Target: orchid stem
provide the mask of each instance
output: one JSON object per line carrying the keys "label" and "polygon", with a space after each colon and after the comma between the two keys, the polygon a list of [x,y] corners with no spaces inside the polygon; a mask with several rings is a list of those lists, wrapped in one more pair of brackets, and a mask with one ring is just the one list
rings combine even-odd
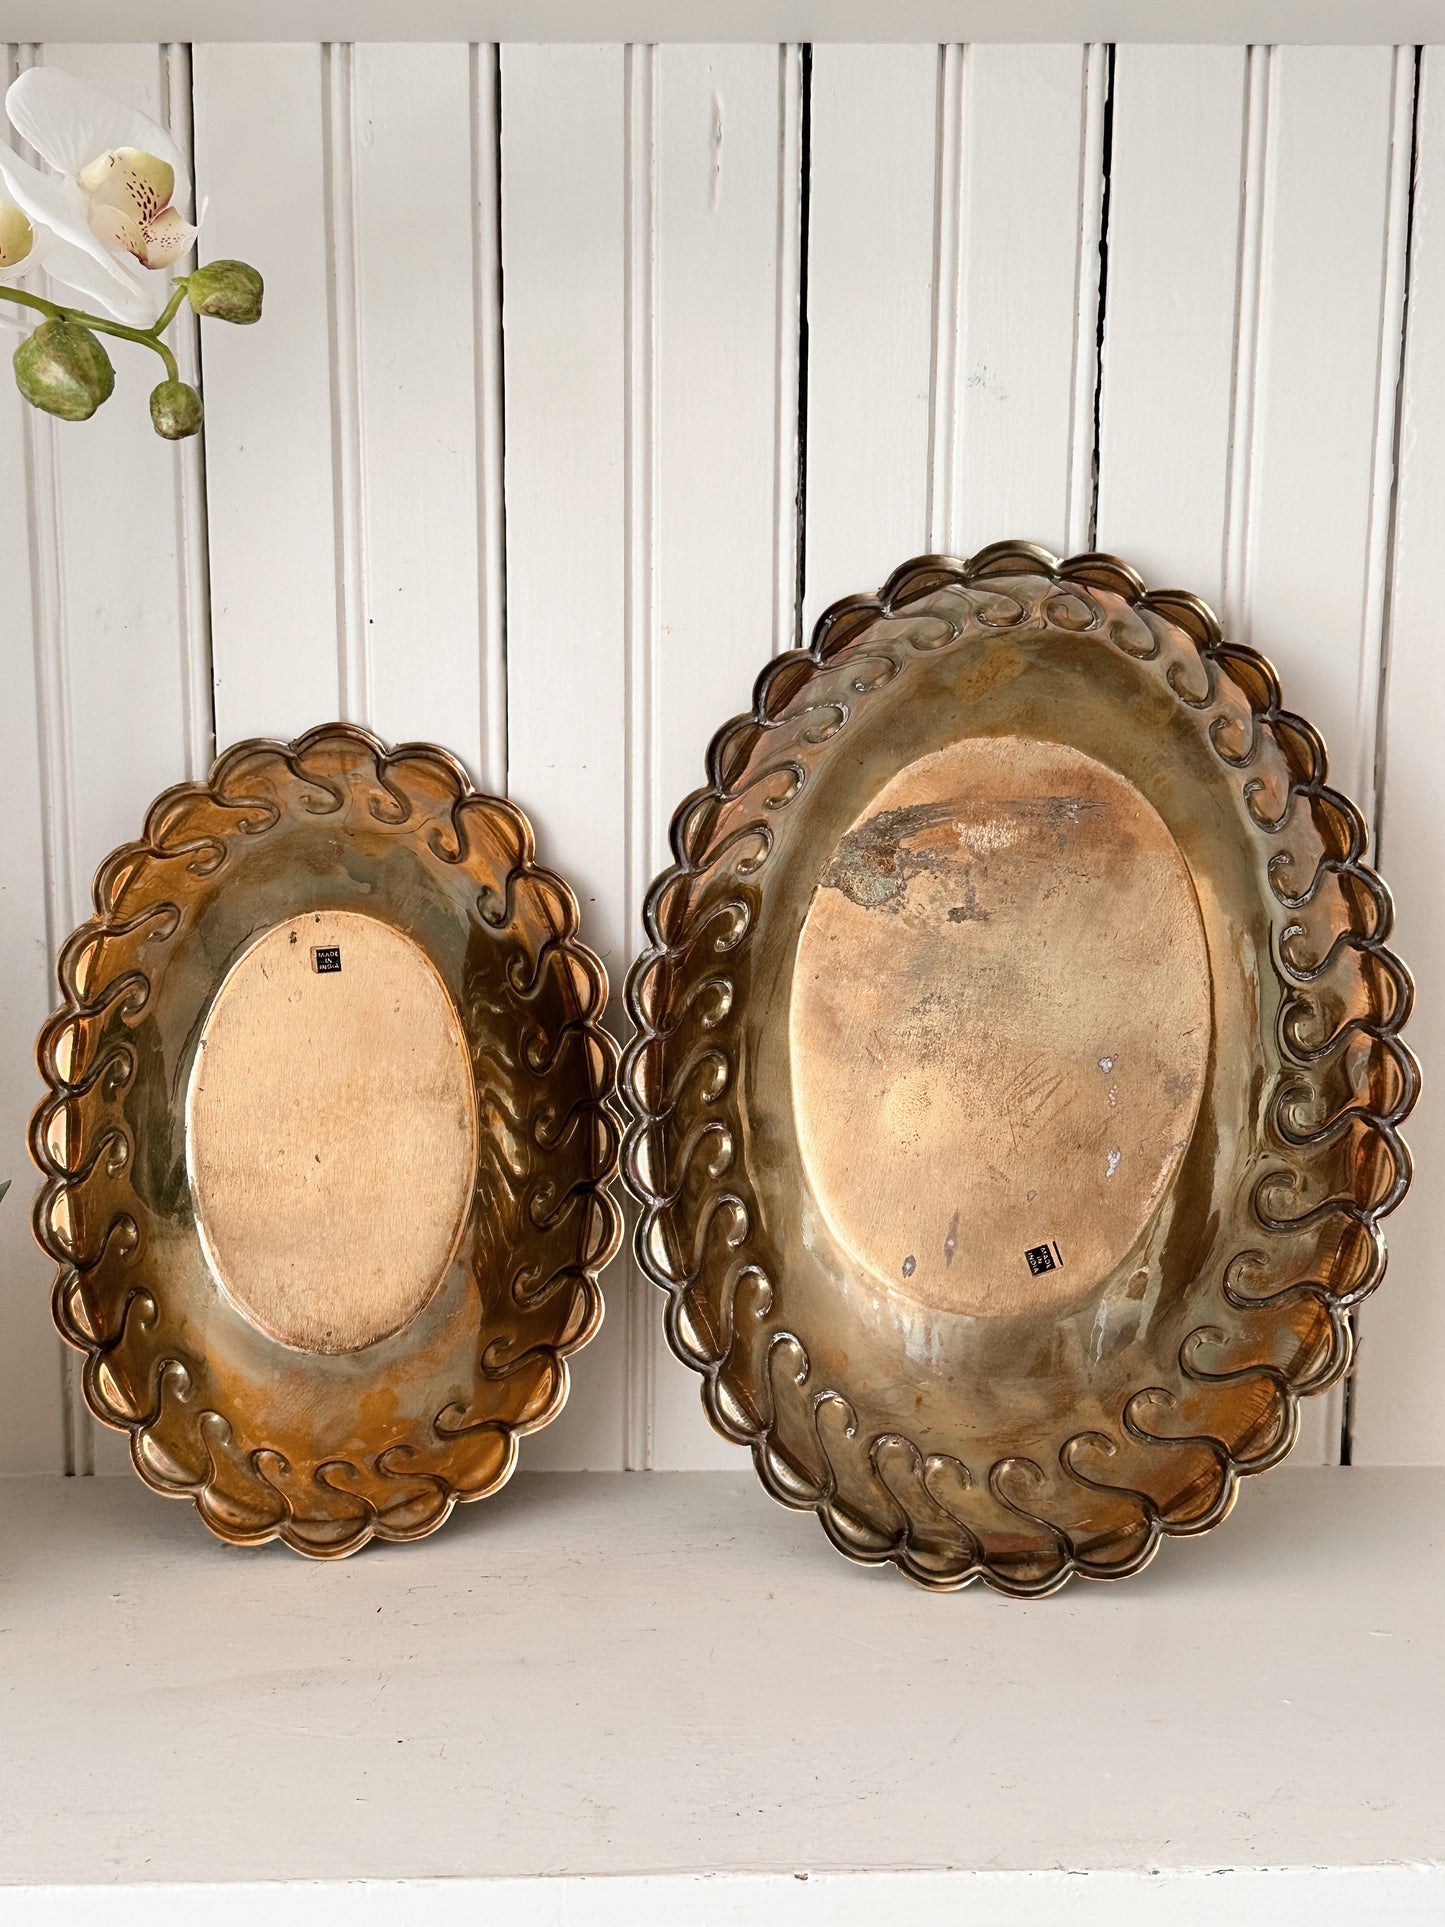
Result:
{"label": "orchid stem", "polygon": [[169,302],[157,320],[146,333],[154,337],[160,337],[174,318],[186,296],[186,278],[176,280]]}
{"label": "orchid stem", "polygon": [[43,298],[13,287],[0,285],[0,298],[7,299],[31,308],[55,319],[63,318],[70,312]]}
{"label": "orchid stem", "polygon": [[151,348],[163,360],[169,381],[179,381],[178,363],[170,348],[158,338],[160,332],[174,317],[185,294],[184,283],[177,286],[167,307],[152,329],[142,330],[58,304],[11,286],[0,285],[0,299],[10,300],[39,312],[51,319],[68,320],[96,332],[131,341]]}

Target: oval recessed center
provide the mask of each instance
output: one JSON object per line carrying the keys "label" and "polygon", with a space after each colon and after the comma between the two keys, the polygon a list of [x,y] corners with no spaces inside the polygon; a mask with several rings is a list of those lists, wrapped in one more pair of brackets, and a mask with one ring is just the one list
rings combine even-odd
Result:
{"label": "oval recessed center", "polygon": [[478,1137],[470,1062],[456,1012],[432,964],[415,943],[389,924],[356,912],[311,913],[267,931],[231,968],[205,1017],[186,1108],[188,1169],[197,1224],[215,1274],[230,1299],[255,1326],[288,1346],[328,1353],[356,1350],[402,1328],[432,1296],[450,1262],[472,1193]]}
{"label": "oval recessed center", "polygon": [[851,1260],[889,1289],[942,1310],[998,1316],[1062,1305],[1098,1285],[1124,1260],[1157,1209],[1189,1142],[1205,1081],[1211,1037],[1210,967],[1199,909],[1183,856],[1154,807],[1123,777],[1067,745],[1010,737],[966,739],[907,766],[876,796],[841,839],[821,878],[802,931],[789,1010],[794,1104],[807,1175],[828,1226]]}

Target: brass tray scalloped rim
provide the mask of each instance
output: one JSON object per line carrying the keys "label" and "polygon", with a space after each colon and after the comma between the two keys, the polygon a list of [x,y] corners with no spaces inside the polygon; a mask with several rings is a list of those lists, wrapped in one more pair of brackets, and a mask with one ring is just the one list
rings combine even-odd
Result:
{"label": "brass tray scalloped rim", "polygon": [[[513,803],[477,792],[459,760],[429,743],[387,748],[365,729],[339,723],[315,728],[293,742],[245,740],[217,759],[206,781],[177,784],[151,805],[142,838],[113,852],[96,873],[93,918],[74,931],[57,958],[62,1005],[41,1030],[36,1056],[49,1092],[31,1120],[30,1150],[45,1179],[33,1212],[36,1239],[59,1266],[52,1306],[61,1336],[84,1355],[83,1394],[97,1419],[127,1433],[137,1474],[163,1496],[192,1499],[204,1522],[223,1539],[251,1545],[275,1538],[314,1558],[344,1557],[370,1540],[418,1539],[442,1525],[456,1503],[494,1493],[514,1470],[520,1436],[548,1424],[568,1397],[568,1359],[597,1331],[603,1308],[596,1276],[620,1244],[621,1216],[609,1192],[622,1130],[613,1107],[617,1047],[599,1023],[608,996],[604,966],[578,939],[578,903],[564,880],[536,863],[532,826]],[[295,839],[339,817],[366,838],[378,877],[405,841],[411,878],[433,889],[423,908],[466,964],[474,1002],[447,983],[479,1098],[478,1158],[452,1258],[428,1305],[373,1349],[390,1374],[437,1301],[450,1307],[409,1380],[355,1383],[367,1347],[334,1359],[286,1348],[287,1369],[335,1374],[324,1395],[375,1448],[315,1452],[309,1464],[277,1438],[257,1373],[244,1401],[229,1363],[185,1352],[167,1333],[166,1281],[148,1273],[147,1241],[157,1228],[153,1173],[137,1188],[137,1168],[156,1159],[133,1125],[147,1075],[135,1037],[160,1006],[170,945],[204,919],[218,889],[253,889],[263,902],[252,933],[317,907],[368,909],[366,893],[288,875],[279,883],[240,867],[280,825]],[[209,971],[210,992],[185,989],[195,1032],[245,942]],[[168,1241],[179,1223],[199,1250],[195,1212],[172,1201]],[[280,1345],[259,1328],[234,1339],[260,1358]],[[161,1093],[170,1131],[184,1131],[185,1102]],[[170,1066],[185,1093],[188,1045],[170,1042]],[[476,962],[496,949],[492,976],[480,989]],[[491,1277],[501,1256],[512,1260],[509,1278]],[[377,1416],[364,1415],[367,1392],[380,1396]],[[524,1100],[525,1112],[503,1114],[507,1097]],[[492,1022],[504,1010],[516,1036]]]}
{"label": "brass tray scalloped rim", "polygon": [[[1397,1129],[1418,1094],[1418,1066],[1399,1036],[1414,997],[1409,974],[1386,947],[1393,912],[1387,888],[1365,863],[1366,829],[1356,806],[1326,784],[1326,749],[1314,728],[1283,708],[1277,674],[1259,652],[1225,640],[1210,608],[1187,592],[1153,591],[1121,560],[1093,552],[1062,561],[1033,544],[1001,542],[965,561],[931,554],[904,563],[877,595],[845,598],[819,618],[810,648],[774,658],[757,677],[752,710],[721,727],[707,749],[707,784],[682,801],[670,824],[671,866],[654,881],[643,911],[649,946],[633,965],[625,994],[636,1035],[624,1055],[621,1088],[631,1119],[623,1151],[623,1178],[641,1208],[634,1242],[641,1271],[667,1293],[665,1329],[675,1355],[700,1374],[706,1414],[723,1437],[750,1446],[761,1484],[785,1506],[813,1510],[838,1550],[869,1565],[891,1562],[922,1586],[949,1591],[977,1579],[1013,1597],[1044,1597],[1075,1575],[1111,1579],[1143,1568],[1166,1535],[1207,1531],[1230,1511],[1241,1477],[1279,1463],[1297,1438],[1299,1399],[1335,1383],[1351,1361],[1350,1309],[1378,1284],[1386,1259],[1379,1221],[1405,1194],[1411,1163]],[[763,877],[785,816],[854,715],[919,661],[980,638],[1040,628],[1130,656],[1197,717],[1224,775],[1239,774],[1239,806],[1262,839],[1283,839],[1262,862],[1272,900],[1270,957],[1280,990],[1275,1039],[1283,1074],[1269,1107],[1272,1151],[1319,1159],[1347,1140],[1357,1187],[1293,1219],[1275,1216],[1278,1187],[1305,1186],[1299,1171],[1261,1175],[1249,1196],[1256,1229],[1299,1240],[1313,1223],[1338,1227],[1335,1271],[1257,1279],[1260,1251],[1244,1250],[1211,1284],[1211,1311],[1179,1344],[1177,1385],[1140,1384],[1106,1435],[1091,1428],[1059,1440],[1056,1467],[1018,1454],[974,1470],[942,1453],[927,1456],[900,1428],[869,1436],[847,1384],[823,1378],[786,1318],[787,1277],[769,1272],[747,1166],[750,1136],[738,1114],[738,965],[755,931]],[[1237,1437],[1163,1429],[1168,1412],[1248,1394],[1253,1416]],[[1237,1370],[1204,1365],[1209,1349],[1242,1331],[1257,1347],[1283,1329],[1298,1350],[1287,1367],[1260,1356]],[[1347,1055],[1362,1092],[1324,1117],[1303,1102]],[[1115,1521],[1081,1542],[1049,1509],[1064,1487]],[[1173,1459],[1190,1468],[1177,1504],[1120,1471]],[[1337,919],[1313,955],[1301,951],[1315,915]],[[1312,880],[1292,890],[1304,845],[1317,851]],[[1338,1021],[1311,1037],[1308,1018],[1338,1006]],[[969,1520],[975,1501],[989,1514],[989,1530]],[[780,1437],[790,1400],[791,1444]]]}

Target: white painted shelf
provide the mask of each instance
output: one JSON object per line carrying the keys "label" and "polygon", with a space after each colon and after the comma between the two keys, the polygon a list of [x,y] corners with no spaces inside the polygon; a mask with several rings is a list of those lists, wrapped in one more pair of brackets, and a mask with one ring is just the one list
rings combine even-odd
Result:
{"label": "white painted shelf", "polygon": [[1445,1563],[1445,1469],[1283,1470],[1246,1488],[1233,1518],[1202,1541],[1173,1543],[1135,1580],[1020,1605],[977,1590],[938,1598],[840,1560],[809,1519],[774,1508],[746,1474],[525,1475],[418,1547],[378,1547],[335,1567],[212,1542],[185,1505],[164,1503],[128,1479],[0,1479],[0,1914],[6,1922],[265,1920],[734,1923],[900,1919],[979,1922],[1437,1921],[1445,1915],[1445,1689],[1439,1634]]}

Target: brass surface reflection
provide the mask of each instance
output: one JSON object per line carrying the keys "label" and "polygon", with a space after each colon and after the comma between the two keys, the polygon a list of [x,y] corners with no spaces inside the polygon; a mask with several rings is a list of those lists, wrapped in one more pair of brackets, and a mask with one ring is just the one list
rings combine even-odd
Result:
{"label": "brass surface reflection", "polygon": [[1418,1071],[1399,1035],[1412,1003],[1410,977],[1389,950],[1389,893],[1363,860],[1366,833],[1356,808],[1328,785],[1321,738],[1282,705],[1276,674],[1187,593],[1152,592],[1118,560],[1001,543],[966,562],[925,556],[820,619],[811,649],[778,657],[759,676],[753,710],[721,729],[708,752],[708,783],[673,818],[674,864],[654,884],[628,996],[637,1034],[623,1069],[631,1120],[623,1171],[640,1204],[638,1261],[665,1293],[669,1342],[702,1377],[706,1412],[723,1435],[749,1445],[764,1486],[786,1504],[813,1509],[839,1549],[943,1590],[977,1579],[1021,1597],[1140,1569],[1166,1534],[1200,1533],[1226,1516],[1241,1476],[1275,1465],[1295,1442],[1300,1399],[1335,1383],[1351,1359],[1350,1310],[1383,1275],[1382,1219],[1404,1194],[1411,1168],[1397,1129],[1417,1095]]}
{"label": "brass surface reflection", "polygon": [[568,1361],[601,1320],[597,1272],[616,1248],[614,1046],[599,1024],[608,993],[602,965],[577,941],[577,903],[564,882],[535,863],[531,827],[513,804],[475,792],[456,759],[428,745],[386,749],[360,728],[334,724],[291,743],[244,742],[219,759],[207,782],[172,788],[151,807],[142,838],[110,856],[95,880],[96,915],[66,942],[58,962],[63,1005],[42,1031],[37,1054],[50,1093],[32,1121],[32,1151],[46,1178],[34,1215],[38,1239],[59,1265],[53,1305],[61,1334],[84,1354],[85,1398],[100,1420],[127,1431],[136,1471],[159,1492],[192,1499],[208,1527],[236,1543],[279,1539],[312,1557],[343,1557],[372,1538],[416,1539],[511,1475],[521,1436],[549,1422],[568,1395]]}

